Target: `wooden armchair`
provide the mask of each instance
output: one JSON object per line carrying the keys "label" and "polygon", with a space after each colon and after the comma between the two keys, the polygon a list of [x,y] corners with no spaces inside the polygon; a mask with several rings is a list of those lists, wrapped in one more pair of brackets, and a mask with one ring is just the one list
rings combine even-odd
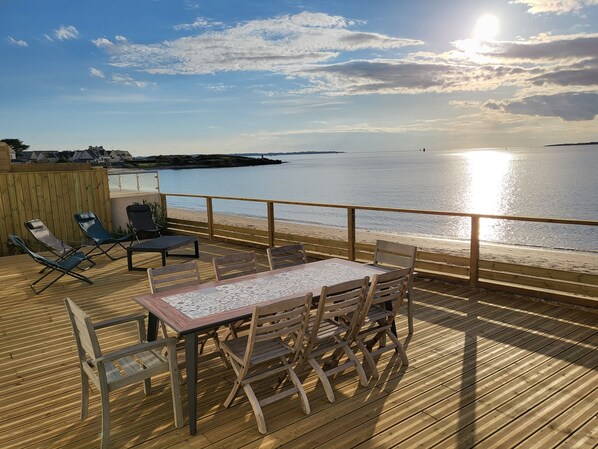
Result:
{"label": "wooden armchair", "polygon": [[[309,403],[303,387],[293,368],[303,347],[304,335],[306,331],[312,295],[309,294],[254,307],[249,335],[240,337],[222,342],[222,349],[229,355],[232,367],[237,376],[232,389],[224,404],[226,408],[231,406],[240,388],[242,387],[252,407],[257,422],[258,430],[264,435],[267,431],[262,406],[298,393],[303,410],[306,414],[310,413]],[[258,400],[251,383],[272,377],[288,376],[293,386],[289,388],[277,388],[272,396]]]}
{"label": "wooden armchair", "polygon": [[279,247],[268,248],[267,252],[270,268],[272,270],[307,263],[307,258],[303,244],[295,244]]}
{"label": "wooden armchair", "polygon": [[[89,395],[89,380],[99,390],[101,398],[102,426],[101,437],[101,448],[108,448],[110,436],[109,392],[119,388],[143,381],[145,394],[150,394],[152,376],[166,372],[170,373],[175,424],[176,428],[183,427],[183,413],[180,395],[179,376],[175,347],[176,339],[172,338],[146,342],[144,316],[128,316],[93,324],[89,316],[68,297],[65,302],[77,346],[81,377],[82,389],[81,419],[85,419],[88,413]],[[137,345],[103,354],[95,330],[129,322],[137,322],[139,340]],[[167,348],[167,358],[160,352],[162,348]]]}
{"label": "wooden armchair", "polygon": [[412,274],[409,281],[407,300],[408,333],[412,335],[414,330],[413,319],[413,305],[412,296],[413,280],[415,276],[415,266],[417,247],[399,243],[380,240],[376,240],[376,249],[375,249],[373,265],[378,265],[393,268],[412,268]]}

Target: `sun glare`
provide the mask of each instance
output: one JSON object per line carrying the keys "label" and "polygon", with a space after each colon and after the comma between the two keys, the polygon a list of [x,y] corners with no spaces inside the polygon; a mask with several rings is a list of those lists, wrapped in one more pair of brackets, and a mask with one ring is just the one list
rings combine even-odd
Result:
{"label": "sun glare", "polygon": [[[491,214],[504,214],[508,212],[505,208],[509,202],[509,187],[506,183],[512,162],[512,155],[504,152],[489,150],[466,152],[466,157],[469,179],[469,190],[466,195],[468,202],[467,209],[473,212]],[[485,240],[500,240],[504,223],[496,220],[483,220],[480,224],[480,237]]]}
{"label": "sun glare", "polygon": [[479,18],[474,29],[473,34],[474,39],[478,41],[490,41],[494,39],[497,35],[499,31],[500,25],[498,18],[495,16],[490,14],[486,14]]}

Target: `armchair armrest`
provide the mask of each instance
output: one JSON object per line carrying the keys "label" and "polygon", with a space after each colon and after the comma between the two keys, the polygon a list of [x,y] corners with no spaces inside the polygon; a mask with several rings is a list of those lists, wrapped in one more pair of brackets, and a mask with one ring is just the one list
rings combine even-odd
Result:
{"label": "armchair armrest", "polygon": [[173,337],[157,340],[149,342],[144,342],[106,354],[96,359],[96,363],[103,363],[145,351],[163,347],[169,347],[169,350],[176,351],[176,346],[177,340]]}
{"label": "armchair armrest", "polygon": [[136,321],[139,326],[143,327],[145,320],[145,315],[137,314],[139,315],[132,315],[114,318],[102,321],[94,324],[94,329],[99,329],[124,323]]}

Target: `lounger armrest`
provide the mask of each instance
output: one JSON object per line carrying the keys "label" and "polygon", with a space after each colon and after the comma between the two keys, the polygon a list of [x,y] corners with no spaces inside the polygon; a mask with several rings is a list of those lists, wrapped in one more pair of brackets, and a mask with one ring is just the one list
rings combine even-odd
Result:
{"label": "lounger armrest", "polygon": [[172,351],[176,351],[176,346],[177,340],[173,337],[161,339],[148,342],[144,342],[112,352],[105,354],[97,359],[96,362],[99,363],[115,360],[126,356],[136,354],[145,351],[164,347],[168,347]]}
{"label": "lounger armrest", "polygon": [[107,327],[121,324],[129,322],[137,321],[139,326],[145,326],[145,315],[140,314],[138,315],[132,315],[120,317],[115,318],[102,321],[94,324],[94,329],[99,329]]}

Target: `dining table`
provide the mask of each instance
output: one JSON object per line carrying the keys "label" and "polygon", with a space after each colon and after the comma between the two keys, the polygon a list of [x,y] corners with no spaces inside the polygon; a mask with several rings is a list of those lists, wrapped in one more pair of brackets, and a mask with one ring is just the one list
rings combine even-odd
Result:
{"label": "dining table", "polygon": [[319,298],[322,287],[375,275],[388,271],[383,267],[373,266],[347,260],[332,258],[220,281],[209,282],[136,297],[133,299],[148,311],[148,328],[147,337],[149,341],[157,339],[159,321],[165,323],[184,339],[187,380],[189,431],[191,435],[197,434],[197,389],[198,335],[226,324],[249,318],[252,314],[255,305],[279,301],[286,298],[311,293],[315,299]]}

